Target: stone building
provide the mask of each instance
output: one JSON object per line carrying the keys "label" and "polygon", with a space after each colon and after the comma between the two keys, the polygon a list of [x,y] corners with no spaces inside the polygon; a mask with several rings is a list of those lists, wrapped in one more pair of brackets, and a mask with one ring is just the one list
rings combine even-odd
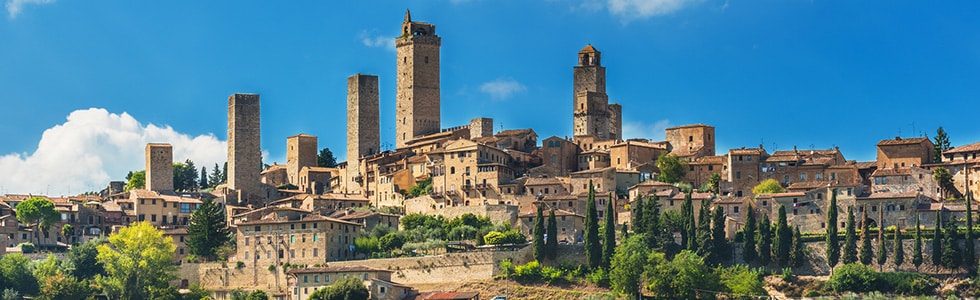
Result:
{"label": "stone building", "polygon": [[347,167],[345,171],[344,192],[353,193],[360,192],[360,185],[352,180],[358,176],[365,172],[358,160],[363,157],[373,155],[380,152],[380,124],[379,109],[380,111],[378,76],[357,74],[348,77],[347,106]]}
{"label": "stone building", "polygon": [[444,199],[448,206],[482,204],[489,199],[501,199],[501,184],[512,182],[515,178],[515,172],[510,166],[512,162],[510,155],[500,149],[468,140],[461,139],[447,143],[444,148],[432,151],[427,154],[432,163],[429,167],[432,175],[432,197]]}
{"label": "stone building", "polygon": [[934,144],[927,138],[906,138],[896,137],[895,139],[883,140],[877,144],[877,164],[879,170],[889,168],[896,169],[917,166],[932,163],[933,158]]}
{"label": "stone building", "polygon": [[174,189],[173,174],[173,148],[170,144],[152,143],[146,144],[146,155],[145,188],[148,190],[165,193],[172,193]]}
{"label": "stone building", "polygon": [[966,145],[959,146],[943,152],[943,160],[939,165],[946,167],[953,176],[953,183],[959,194],[968,195],[974,200],[980,197],[980,190],[977,186],[980,181],[980,149],[980,142]]}
{"label": "stone building", "polygon": [[686,182],[696,189],[700,189],[701,186],[708,183],[712,174],[717,174],[722,177],[725,172],[726,157],[722,156],[703,156],[691,159],[693,160],[687,163],[689,170],[685,173],[685,177],[681,181]]}
{"label": "stone building", "polygon": [[440,55],[441,39],[436,33],[436,27],[432,24],[412,21],[409,10],[407,11],[402,26],[401,35],[395,39],[397,56],[396,111],[396,148],[406,147],[406,142],[420,136],[440,132]]}
{"label": "stone building", "polygon": [[715,127],[703,124],[694,124],[668,128],[665,131],[665,136],[670,148],[670,153],[689,161],[696,157],[715,155]]}
{"label": "stone building", "polygon": [[727,156],[727,164],[723,169],[727,168],[727,170],[722,170],[723,178],[728,183],[723,185],[722,194],[726,194],[739,197],[752,195],[752,189],[767,177],[763,174],[768,171],[768,167],[764,162],[770,156],[760,144],[760,148],[753,148],[729,149]]}
{"label": "stone building", "polygon": [[[583,241],[584,227],[585,216],[568,210],[554,208],[558,233],[557,240],[561,243],[577,243]],[[535,209],[520,214],[518,218],[520,227],[522,232],[529,237],[533,237],[533,230],[537,216],[537,210]],[[544,211],[543,217],[547,228],[548,221],[552,207],[547,207]]]}
{"label": "stone building", "polygon": [[537,155],[542,158],[542,165],[552,170],[548,175],[555,176],[568,176],[569,173],[578,171],[578,161],[579,147],[571,141],[557,136],[552,136],[542,141],[542,147],[536,151]]}
{"label": "stone building", "polygon": [[493,118],[473,118],[470,123],[470,137],[474,139],[480,138],[489,137],[493,136]]}
{"label": "stone building", "polygon": [[277,187],[289,184],[288,172],[287,171],[287,167],[288,166],[274,163],[260,173],[260,183],[273,187]]}
{"label": "stone building", "polygon": [[667,151],[667,144],[662,142],[658,143],[652,143],[642,140],[633,139],[617,142],[608,147],[609,159],[610,165],[620,169],[632,169],[645,164],[655,163],[660,154]]}
{"label": "stone building", "polygon": [[286,167],[287,171],[288,182],[293,185],[300,186],[301,182],[300,177],[300,171],[306,167],[316,167],[318,164],[318,141],[316,136],[304,134],[299,134],[287,138],[287,163]]}
{"label": "stone building", "polygon": [[239,202],[250,202],[259,203],[265,200],[269,195],[260,182],[260,174],[262,167],[260,143],[261,139],[260,132],[260,96],[256,94],[238,94],[228,96],[228,173],[227,180],[228,188],[237,192]]}
{"label": "stone building", "polygon": [[189,197],[161,194],[153,191],[143,190],[131,190],[130,197],[132,210],[136,217],[136,221],[144,221],[149,222],[155,226],[162,227],[187,226],[191,215],[202,202],[201,199]]}
{"label": "stone building", "polygon": [[418,294],[409,286],[390,281],[393,271],[359,266],[350,266],[348,267],[311,267],[287,270],[288,282],[291,291],[287,299],[303,300],[308,299],[311,294],[317,290],[328,287],[340,280],[350,277],[362,280],[369,293],[369,300],[398,300]]}
{"label": "stone building", "polygon": [[578,65],[574,67],[573,106],[573,128],[576,139],[581,136],[591,136],[598,140],[617,140],[622,138],[622,106],[615,104],[610,106],[606,92],[606,79],[605,68],[601,64],[601,52],[590,45],[586,45],[578,54]]}
{"label": "stone building", "polygon": [[330,261],[347,260],[355,258],[352,249],[354,242],[363,227],[359,224],[321,216],[302,209],[277,209],[262,215],[259,219],[240,222],[236,226],[237,259],[245,263],[247,268],[254,268],[258,271],[266,272],[269,265],[295,264],[308,265],[324,264]]}

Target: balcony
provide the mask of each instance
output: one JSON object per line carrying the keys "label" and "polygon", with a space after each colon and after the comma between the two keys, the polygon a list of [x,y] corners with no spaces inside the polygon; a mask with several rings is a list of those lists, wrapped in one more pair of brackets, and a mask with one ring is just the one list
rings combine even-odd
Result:
{"label": "balcony", "polygon": [[477,184],[476,187],[477,190],[484,190],[489,189],[491,188],[490,184],[484,183],[480,183],[482,184]]}
{"label": "balcony", "polygon": [[469,184],[466,184],[462,186],[462,189],[467,190],[473,189],[473,185]]}

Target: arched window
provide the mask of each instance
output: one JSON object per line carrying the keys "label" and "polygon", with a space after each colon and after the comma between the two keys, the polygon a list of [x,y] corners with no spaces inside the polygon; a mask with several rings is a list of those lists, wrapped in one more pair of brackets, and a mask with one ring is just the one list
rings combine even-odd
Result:
{"label": "arched window", "polygon": [[455,167],[451,167],[450,170],[450,174],[455,174]]}

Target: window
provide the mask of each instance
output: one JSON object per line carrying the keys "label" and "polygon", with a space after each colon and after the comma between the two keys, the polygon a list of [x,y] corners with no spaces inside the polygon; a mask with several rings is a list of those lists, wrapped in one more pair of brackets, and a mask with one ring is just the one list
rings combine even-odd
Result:
{"label": "window", "polygon": [[800,175],[800,179],[801,181],[805,181],[806,179],[806,175],[805,173],[801,173]]}
{"label": "window", "polygon": [[[312,238],[313,242],[317,242],[318,240],[318,236],[317,234],[313,234]],[[315,251],[314,253],[316,253]]]}
{"label": "window", "polygon": [[295,237],[294,235],[290,235],[290,244],[296,243],[295,242]]}
{"label": "window", "polygon": [[752,156],[746,156],[746,160],[748,161],[752,161]]}
{"label": "window", "polygon": [[314,282],[319,282],[319,275],[314,275]]}
{"label": "window", "polygon": [[303,277],[303,281],[304,283],[308,283],[309,281],[309,279],[307,275],[304,275]]}
{"label": "window", "polygon": [[313,257],[318,257],[318,248],[313,248],[313,253],[312,251]]}
{"label": "window", "polygon": [[145,221],[145,216],[144,214],[140,214],[138,218],[138,219],[140,222]]}
{"label": "window", "polygon": [[822,173],[816,173],[815,175],[815,179],[817,180],[821,180],[822,178]]}
{"label": "window", "polygon": [[798,209],[793,209],[793,215],[798,215]]}
{"label": "window", "polygon": [[709,171],[713,170],[713,165],[708,165],[708,169]]}
{"label": "window", "polygon": [[733,212],[736,214],[740,213],[739,212],[739,208],[741,207],[737,206],[734,206],[733,208]]}
{"label": "window", "polygon": [[905,210],[905,206],[906,205],[903,204],[899,205],[899,209],[900,211],[904,211]]}
{"label": "window", "polygon": [[762,201],[762,206],[768,206],[767,201]]}
{"label": "window", "polygon": [[244,245],[247,246],[248,246],[250,242],[249,243],[250,239],[247,237],[245,237],[244,241]]}
{"label": "window", "polygon": [[191,204],[189,203],[180,203],[180,213],[191,213]]}
{"label": "window", "polygon": [[836,180],[836,173],[830,173],[830,180]]}
{"label": "window", "polygon": [[741,173],[742,172],[738,171],[736,173],[736,179],[741,179],[742,175],[741,177]]}
{"label": "window", "polygon": [[871,209],[872,213],[873,212],[877,211],[877,206],[872,206]]}

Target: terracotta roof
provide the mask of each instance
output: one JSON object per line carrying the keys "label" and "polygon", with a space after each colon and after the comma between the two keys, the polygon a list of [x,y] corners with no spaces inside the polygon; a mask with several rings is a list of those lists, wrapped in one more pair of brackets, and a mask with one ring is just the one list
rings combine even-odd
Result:
{"label": "terracotta roof", "polygon": [[735,155],[759,155],[765,152],[765,150],[764,149],[756,148],[743,148],[739,149],[731,149],[729,150],[730,154]]}
{"label": "terracotta roof", "polygon": [[749,202],[751,202],[751,198],[749,197],[722,197],[713,201],[713,203],[720,204],[741,204]]}
{"label": "terracotta roof", "polygon": [[724,162],[724,157],[722,156],[703,156],[705,157],[700,157],[690,164],[698,165],[703,164],[723,164]]}
{"label": "terracotta roof", "polygon": [[573,200],[577,200],[578,198],[577,196],[573,195],[546,195],[544,196],[543,196],[541,201],[560,201]]}
{"label": "terracotta roof", "polygon": [[562,184],[562,182],[556,178],[550,177],[548,178],[529,178],[525,184],[526,186],[537,185],[558,185]]}
{"label": "terracotta roof", "polygon": [[326,199],[333,200],[354,201],[371,201],[363,196],[359,194],[348,194],[330,193],[327,194],[319,195],[313,195],[314,199]]}
{"label": "terracotta roof", "polygon": [[591,44],[587,44],[580,52],[597,52],[597,51]]}
{"label": "terracotta roof", "polygon": [[634,187],[645,186],[674,186],[671,184],[654,180],[647,180],[634,185]]}
{"label": "terracotta roof", "polygon": [[159,193],[153,191],[142,189],[138,189],[136,190],[132,190],[130,195],[135,197],[138,198],[153,198],[162,199],[162,198]]}
{"label": "terracotta roof", "polygon": [[264,219],[260,220],[250,221],[239,223],[240,226],[255,225],[261,224],[294,223],[305,222],[320,221],[324,221],[340,223],[344,223],[344,224],[360,226],[361,224],[353,222],[332,218],[322,216],[318,215],[310,215],[305,217],[298,220],[270,219]]}
{"label": "terracotta roof", "polygon": [[708,125],[699,123],[697,124],[692,124],[684,125],[668,128],[666,130],[678,129],[687,128],[695,128],[704,127],[713,128],[715,127]]}
{"label": "terracotta roof", "polygon": [[341,273],[364,272],[379,272],[392,273],[393,271],[382,269],[377,269],[369,267],[363,266],[347,266],[331,267],[327,267],[309,268],[293,268],[286,272],[288,274],[299,274],[322,273]]}
{"label": "terracotta roof", "polygon": [[786,189],[814,189],[818,188],[827,187],[831,185],[831,181],[802,181],[800,182],[795,182],[789,185]]}
{"label": "terracotta roof", "polygon": [[888,176],[897,176],[912,175],[911,168],[901,168],[897,169],[891,168],[885,169],[877,169],[872,173],[871,177]]}
{"label": "terracotta roof", "polygon": [[358,211],[344,215],[341,215],[335,218],[345,220],[365,218],[371,216],[375,215],[390,216],[398,216],[396,215],[383,213],[375,211],[369,210],[361,210],[363,211]]}
{"label": "terracotta roof", "polygon": [[114,211],[121,212],[122,210],[122,208],[118,204],[111,202],[103,202],[105,203],[101,203],[102,207],[107,211]]}
{"label": "terracotta roof", "polygon": [[974,152],[980,152],[980,142],[976,142],[978,143],[969,144],[953,148],[942,153],[945,154],[963,153]]}
{"label": "terracotta roof", "polygon": [[[694,200],[699,200],[708,199],[712,197],[713,195],[712,193],[704,192],[693,192],[690,197]],[[685,193],[676,193],[670,198],[675,200],[679,199],[683,200],[685,197]]]}
{"label": "terracotta roof", "polygon": [[927,138],[923,137],[915,138],[903,138],[897,137],[894,139],[888,139],[880,141],[877,145],[878,146],[901,145],[918,144],[931,141]]}
{"label": "terracotta roof", "polygon": [[616,168],[614,167],[606,167],[604,168],[592,169],[575,172],[571,173],[572,174],[584,174],[597,173],[601,173],[606,171],[613,170]]}
{"label": "terracotta roof", "polygon": [[[585,217],[576,213],[561,209],[555,209],[555,216],[566,216]],[[537,215],[536,209],[531,211],[526,211],[519,214],[518,217],[536,217]],[[544,217],[548,217],[550,214],[549,209],[544,209]]]}
{"label": "terracotta roof", "polygon": [[376,278],[373,278],[372,281],[380,282],[388,285],[406,288],[411,288],[411,286],[406,285],[390,281],[380,279]]}
{"label": "terracotta roof", "polygon": [[877,166],[877,162],[873,161],[868,161],[870,162],[858,162],[854,165],[859,169],[865,169],[876,168]]}
{"label": "terracotta roof", "polygon": [[526,129],[520,129],[504,130],[494,135],[494,136],[501,137],[512,136],[516,135],[529,134],[533,134],[534,132],[532,129],[528,128]]}
{"label": "terracotta roof", "polygon": [[856,199],[861,200],[886,199],[901,198],[913,198],[918,195],[918,191],[913,191],[909,192],[900,193],[894,192],[881,192],[873,193],[865,197],[859,197]]}
{"label": "terracotta roof", "polygon": [[757,198],[766,198],[785,197],[798,197],[807,195],[803,192],[784,192],[786,193],[781,193],[763,194],[757,195]]}

